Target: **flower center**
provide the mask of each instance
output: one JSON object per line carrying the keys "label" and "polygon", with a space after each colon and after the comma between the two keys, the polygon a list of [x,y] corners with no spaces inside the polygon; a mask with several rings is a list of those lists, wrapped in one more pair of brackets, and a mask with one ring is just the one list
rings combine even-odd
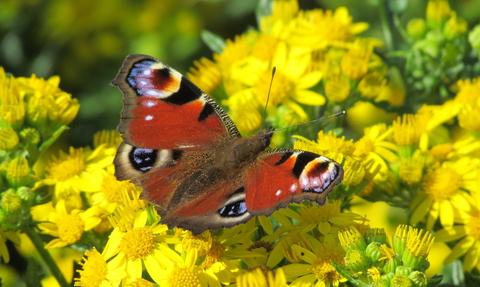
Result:
{"label": "flower center", "polygon": [[139,227],[130,230],[125,233],[122,238],[119,246],[121,251],[126,255],[127,259],[134,260],[146,257],[151,251],[154,247],[154,242],[155,236],[150,229],[143,227]]}
{"label": "flower center", "polygon": [[57,224],[59,237],[68,244],[72,244],[78,241],[82,236],[84,231],[85,225],[81,218],[78,214],[67,214],[60,218]]}
{"label": "flower center", "polygon": [[428,170],[423,186],[427,195],[431,197],[434,201],[440,202],[444,200],[448,200],[458,192],[462,182],[461,177],[454,170],[450,168],[440,167],[440,168]]}
{"label": "flower center", "polygon": [[467,224],[467,225],[469,229],[469,234],[473,237],[478,241],[480,241],[480,212],[478,211],[471,216],[470,220]]}
{"label": "flower center", "polygon": [[115,177],[114,175],[109,173],[109,174],[104,177],[102,181],[101,187],[102,193],[106,201],[110,202],[111,203],[120,203],[122,202],[121,193],[122,195],[122,190],[130,188],[131,183],[127,181],[118,181]]}
{"label": "flower center", "polygon": [[79,263],[83,266],[83,270],[80,270],[81,277],[78,279],[76,278],[75,286],[99,286],[106,277],[108,271],[106,262],[100,253],[94,249],[91,253],[87,249],[86,254],[89,260],[85,259],[85,263]]}
{"label": "flower center", "polygon": [[70,154],[68,155],[62,153],[58,159],[54,158],[48,165],[47,170],[49,173],[49,177],[53,178],[59,181],[64,181],[78,175],[84,170],[85,166],[85,161],[83,157],[83,149],[76,149],[70,148]]}
{"label": "flower center", "polygon": [[222,244],[221,245],[218,241],[214,240],[212,243],[211,249],[210,250],[207,254],[204,261],[200,266],[200,268],[204,269],[208,269],[209,268],[215,263],[220,261],[224,254],[225,250],[225,249]]}
{"label": "flower center", "polygon": [[422,131],[416,116],[409,114],[404,114],[403,117],[399,117],[393,122],[394,138],[397,144],[401,146],[410,146],[419,141]]}
{"label": "flower center", "polygon": [[[293,84],[289,78],[283,73],[277,69],[275,76],[275,80],[272,82],[269,101],[269,105],[274,106],[284,102],[290,97],[294,89]],[[272,78],[270,69],[262,75],[259,80],[256,86],[256,90],[257,96],[262,101],[260,102],[265,103],[268,95],[270,84]]]}
{"label": "flower center", "polygon": [[[322,260],[319,262],[315,262],[312,267],[310,271],[314,274],[319,281],[327,283],[326,286],[330,286],[330,284],[337,285],[338,287],[338,281],[340,281],[343,277],[339,274],[337,272],[335,268],[332,264],[328,263],[331,262],[326,260]],[[341,261],[335,261],[338,262],[342,262],[343,258],[342,257]]]}
{"label": "flower center", "polygon": [[176,287],[199,287],[200,285],[200,281],[198,277],[198,273],[194,270],[191,268],[183,267],[179,267],[176,264],[170,275],[168,281],[170,284],[167,286]]}
{"label": "flower center", "polygon": [[212,246],[212,239],[210,236],[206,235],[206,237],[202,236],[195,236],[190,233],[188,233],[184,238],[182,241],[182,247],[187,251],[194,249],[197,249],[198,255],[198,257],[201,257],[208,253]]}

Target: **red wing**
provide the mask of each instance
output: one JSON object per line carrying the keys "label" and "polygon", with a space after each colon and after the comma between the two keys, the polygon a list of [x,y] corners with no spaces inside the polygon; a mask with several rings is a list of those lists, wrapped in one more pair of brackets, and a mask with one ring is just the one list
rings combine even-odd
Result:
{"label": "red wing", "polygon": [[210,98],[196,86],[172,68],[160,61],[152,57],[143,55],[130,55],[126,59],[116,78],[112,81],[113,85],[118,86],[124,95],[123,99],[124,107],[121,114],[122,120],[118,128],[125,142],[136,147],[156,149],[207,150],[219,142],[239,137],[239,132],[227,114]]}
{"label": "red wing", "polygon": [[130,180],[136,185],[143,188],[142,194],[142,198],[148,201],[153,202],[157,205],[161,206],[161,209],[165,210],[179,184],[178,180],[175,180],[177,176],[182,176],[178,172],[177,160],[180,156],[176,150],[161,150],[137,148],[123,142],[119,147],[114,160],[115,168],[115,175],[118,180]]}
{"label": "red wing", "polygon": [[169,150],[165,149],[160,150],[137,148],[122,142],[119,148],[114,162],[116,169],[115,176],[120,180],[130,180],[138,186],[143,187],[142,198],[154,204],[155,208],[161,216],[161,222],[172,227],[179,227],[190,230],[197,235],[208,229],[216,229],[224,227],[230,227],[247,221],[253,216],[246,210],[242,173],[228,177],[221,169],[211,167],[213,158],[210,152]]}
{"label": "red wing", "polygon": [[292,202],[298,203],[306,199],[317,202],[318,204],[323,205],[328,195],[343,179],[343,169],[339,164],[325,157],[312,153],[299,150],[292,150],[279,149],[268,151],[259,156],[258,161],[254,167],[247,170],[246,174],[245,191],[246,195],[245,199],[247,208],[250,213],[254,215],[269,215],[278,208],[284,207]]}

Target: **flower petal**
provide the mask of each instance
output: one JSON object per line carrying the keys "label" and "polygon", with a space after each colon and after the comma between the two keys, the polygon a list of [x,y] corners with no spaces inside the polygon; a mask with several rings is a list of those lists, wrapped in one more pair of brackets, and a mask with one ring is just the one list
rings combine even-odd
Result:
{"label": "flower petal", "polygon": [[292,97],[294,100],[300,103],[308,105],[316,105],[320,106],[325,104],[326,100],[324,96],[318,93],[308,90],[296,90]]}

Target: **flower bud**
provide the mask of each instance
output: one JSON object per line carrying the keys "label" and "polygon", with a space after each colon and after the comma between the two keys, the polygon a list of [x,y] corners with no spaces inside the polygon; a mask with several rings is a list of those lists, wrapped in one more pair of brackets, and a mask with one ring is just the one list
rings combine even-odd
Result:
{"label": "flower bud", "polygon": [[476,25],[470,32],[468,36],[468,40],[473,49],[475,49],[480,55],[480,24],[478,25]]}
{"label": "flower bud", "polygon": [[358,250],[354,249],[348,251],[344,259],[345,265],[347,268],[354,272],[359,272],[366,269],[369,263],[369,259],[366,257],[364,253]]}
{"label": "flower bud", "polygon": [[419,18],[415,18],[415,19],[410,20],[407,25],[407,32],[409,36],[416,40],[419,40],[424,38],[427,31],[427,28],[425,20]]}
{"label": "flower bud", "polygon": [[28,185],[30,178],[30,170],[28,164],[27,158],[21,157],[23,158],[15,158],[8,164],[6,176],[7,180],[11,186],[16,187],[25,186],[23,185]]}
{"label": "flower bud", "polygon": [[408,275],[409,278],[412,282],[414,287],[426,287],[428,282],[428,280],[426,274],[422,272],[418,271],[414,271]]}

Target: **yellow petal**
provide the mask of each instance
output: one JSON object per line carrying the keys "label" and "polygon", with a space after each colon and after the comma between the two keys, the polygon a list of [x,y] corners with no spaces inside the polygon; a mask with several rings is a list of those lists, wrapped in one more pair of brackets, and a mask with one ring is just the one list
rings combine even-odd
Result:
{"label": "yellow petal", "polygon": [[322,78],[322,73],[317,71],[318,72],[312,72],[305,75],[301,76],[297,84],[296,85],[297,89],[307,89],[312,87],[319,83],[319,82]]}
{"label": "yellow petal", "polygon": [[142,260],[136,260],[130,261],[132,260],[127,260],[125,268],[125,272],[126,271],[128,275],[127,279],[127,283],[133,282],[134,281],[142,276]]}
{"label": "yellow petal", "polygon": [[475,242],[474,238],[470,236],[468,236],[463,239],[455,246],[447,257],[444,261],[444,265],[446,265],[450,263],[464,254],[472,247]]}
{"label": "yellow petal", "polygon": [[434,202],[430,208],[430,210],[428,214],[427,215],[426,226],[427,230],[432,230],[439,216],[439,207],[440,203],[436,202]]}
{"label": "yellow petal", "polygon": [[294,244],[292,245],[292,249],[296,254],[297,256],[303,260],[308,263],[313,264],[317,257],[314,253],[298,245]]}
{"label": "yellow petal", "polygon": [[443,200],[440,204],[440,221],[443,227],[452,227],[454,222],[454,212],[453,207],[450,201],[448,200]]}
{"label": "yellow petal", "polygon": [[469,250],[466,255],[463,262],[463,267],[465,271],[471,271],[477,264],[479,259],[480,253],[480,242],[476,241],[473,245]]}
{"label": "yellow petal", "polygon": [[417,206],[413,212],[410,221],[411,226],[416,226],[425,216],[429,210],[432,204],[432,201],[430,197],[425,197],[425,199]]}
{"label": "yellow petal", "polygon": [[311,268],[311,265],[309,264],[303,264],[295,263],[297,264],[293,264],[287,265],[282,267],[287,277],[297,277],[308,274],[310,273],[309,268]]}
{"label": "yellow petal", "polygon": [[296,101],[303,104],[310,105],[316,105],[320,106],[325,104],[326,101],[324,96],[312,91],[308,90],[296,90],[296,92],[294,93],[292,98]]}
{"label": "yellow petal", "polygon": [[146,268],[149,274],[155,282],[161,282],[163,275],[162,273],[163,269],[159,263],[155,258],[155,257],[150,255],[145,257],[144,262]]}
{"label": "yellow petal", "polygon": [[462,225],[458,225],[447,229],[443,229],[436,232],[435,233],[435,241],[438,242],[446,242],[456,240],[463,237],[467,234],[467,231],[466,226]]}

